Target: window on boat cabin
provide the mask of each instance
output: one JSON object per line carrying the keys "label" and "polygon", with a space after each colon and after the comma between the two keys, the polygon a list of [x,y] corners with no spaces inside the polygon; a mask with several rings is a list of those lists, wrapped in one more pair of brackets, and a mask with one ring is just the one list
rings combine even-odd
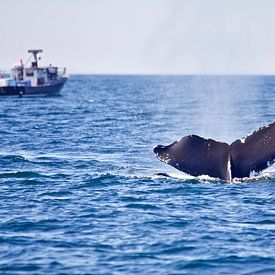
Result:
{"label": "window on boat cabin", "polygon": [[42,85],[46,82],[45,81],[44,77],[39,77],[37,83],[38,81],[38,85]]}
{"label": "window on boat cabin", "polygon": [[28,77],[33,76],[34,76],[34,72],[32,68],[27,68],[26,71],[26,76],[30,76]]}

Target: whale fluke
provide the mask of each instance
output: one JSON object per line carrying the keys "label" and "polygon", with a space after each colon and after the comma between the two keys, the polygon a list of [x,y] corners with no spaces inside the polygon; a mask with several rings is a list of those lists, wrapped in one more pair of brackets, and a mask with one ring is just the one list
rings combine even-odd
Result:
{"label": "whale fluke", "polygon": [[220,142],[210,139],[205,139],[196,135],[188,135],[173,143],[167,146],[159,145],[153,148],[154,152],[160,160],[184,172],[194,176],[206,175],[228,181],[230,181],[234,178],[241,178],[248,177],[252,171],[259,172],[267,167],[275,158],[275,122],[267,126],[261,128],[254,132],[250,135],[243,139],[238,139],[230,145],[226,143]]}

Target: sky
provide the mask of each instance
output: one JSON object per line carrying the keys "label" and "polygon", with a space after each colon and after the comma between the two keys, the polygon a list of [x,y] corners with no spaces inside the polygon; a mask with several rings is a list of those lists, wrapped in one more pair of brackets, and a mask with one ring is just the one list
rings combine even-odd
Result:
{"label": "sky", "polygon": [[69,73],[114,74],[275,74],[275,0],[269,0],[0,0],[0,8],[1,12],[0,23],[1,36],[0,43],[0,69],[8,69],[22,57],[24,62],[28,59],[27,49],[40,48],[44,50],[41,63],[62,66],[66,66]]}

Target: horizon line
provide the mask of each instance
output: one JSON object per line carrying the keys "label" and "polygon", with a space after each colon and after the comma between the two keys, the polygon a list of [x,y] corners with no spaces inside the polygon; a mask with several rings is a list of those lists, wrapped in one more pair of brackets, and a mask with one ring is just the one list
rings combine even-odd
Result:
{"label": "horizon line", "polygon": [[72,75],[85,75],[106,76],[275,76],[275,72],[273,73],[254,72],[252,73],[199,73],[201,72],[195,73],[145,73],[132,73],[126,72],[120,73],[112,73],[108,72],[104,73],[84,72],[73,72],[67,74]]}
{"label": "horizon line", "polygon": [[[146,76],[275,76],[275,71],[273,72],[181,72],[160,72],[127,72],[89,72],[73,71],[71,72],[66,68],[68,75],[83,75],[114,76]],[[11,69],[6,69],[0,68],[0,72],[10,74]]]}

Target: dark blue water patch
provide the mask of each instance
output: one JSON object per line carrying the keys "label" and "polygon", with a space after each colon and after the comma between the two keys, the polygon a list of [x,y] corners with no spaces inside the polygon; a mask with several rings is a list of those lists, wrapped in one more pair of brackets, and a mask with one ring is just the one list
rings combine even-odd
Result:
{"label": "dark blue water patch", "polygon": [[4,156],[0,156],[0,162],[2,166],[14,163],[26,162],[29,161],[22,156],[18,155],[6,155]]}
{"label": "dark blue water patch", "polygon": [[159,208],[155,206],[154,205],[142,203],[143,204],[139,203],[131,203],[129,204],[128,204],[124,207],[129,208],[135,209],[146,210],[144,211],[149,210],[156,210]]}
{"label": "dark blue water patch", "polygon": [[192,261],[191,263],[185,264],[179,263],[176,268],[185,270],[184,274],[197,274],[202,268],[205,269],[205,274],[212,274],[217,272],[223,274],[230,274],[230,270],[235,267],[241,265],[240,269],[238,270],[238,274],[254,274],[255,271],[265,275],[266,270],[271,271],[270,275],[275,270],[272,268],[268,269],[268,268],[261,269],[257,266],[260,262],[264,262],[268,267],[273,262],[261,257],[240,257],[230,256],[225,258],[219,258],[200,260]]}
{"label": "dark blue water patch", "polygon": [[19,171],[15,172],[3,173],[0,174],[0,178],[39,178],[44,176],[42,175],[41,174],[30,171]]}
{"label": "dark blue water patch", "polygon": [[[86,76],[80,75],[70,77],[61,97],[3,98],[0,102],[1,107],[0,198],[0,274],[229,274],[275,274],[274,235],[274,168],[261,176],[230,184],[216,179],[204,178],[192,178],[176,173],[174,169],[157,160],[152,150],[155,144],[169,144],[185,135],[196,134],[230,143],[261,126],[274,122],[274,93],[275,81],[274,77],[252,76]],[[170,177],[155,176],[159,173],[166,174]]]}

